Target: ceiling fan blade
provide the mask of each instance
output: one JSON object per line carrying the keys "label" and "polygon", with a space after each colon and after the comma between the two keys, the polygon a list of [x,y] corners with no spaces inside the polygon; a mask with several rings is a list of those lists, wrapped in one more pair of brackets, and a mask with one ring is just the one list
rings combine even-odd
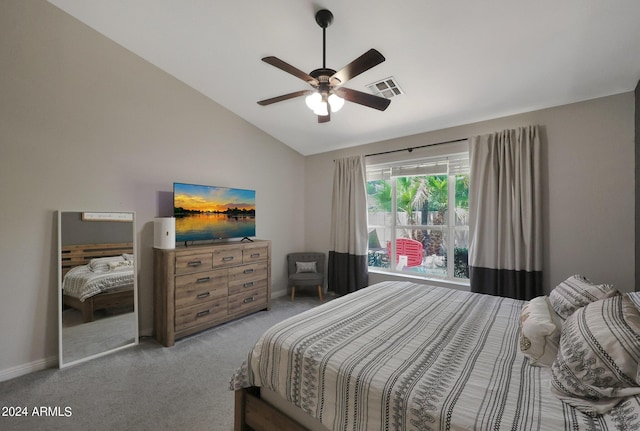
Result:
{"label": "ceiling fan blade", "polygon": [[383,111],[390,105],[390,100],[385,98],[347,88],[341,88],[343,87],[333,90],[337,95],[351,102],[379,110]]}
{"label": "ceiling fan blade", "polygon": [[327,112],[329,113],[325,116],[318,115],[318,123],[326,123],[330,121],[330,112]]}
{"label": "ceiling fan blade", "polygon": [[265,62],[290,74],[314,86],[318,86],[318,81],[312,77],[308,74],[273,56],[269,56],[261,59]]}
{"label": "ceiling fan blade", "polygon": [[381,53],[374,49],[371,49],[334,74],[330,81],[336,78],[343,84],[347,81],[364,72],[385,61],[385,57]]}
{"label": "ceiling fan blade", "polygon": [[259,101],[257,103],[262,106],[266,106],[274,103],[287,100],[305,95],[306,95],[312,92],[311,90],[302,90],[271,98]]}

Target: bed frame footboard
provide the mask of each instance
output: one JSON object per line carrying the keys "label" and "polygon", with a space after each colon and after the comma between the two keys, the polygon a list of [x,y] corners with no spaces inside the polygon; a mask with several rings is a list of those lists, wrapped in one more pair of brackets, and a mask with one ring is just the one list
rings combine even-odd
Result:
{"label": "bed frame footboard", "polygon": [[129,306],[133,307],[134,301],[134,293],[133,289],[120,291],[99,293],[87,299],[83,302],[76,298],[68,295],[63,295],[63,305],[70,307],[77,310],[81,311],[82,315],[83,323],[93,322],[94,318],[94,311],[102,309],[105,309]]}
{"label": "bed frame footboard", "polygon": [[256,386],[235,391],[235,408],[234,431],[281,431],[285,430],[290,431],[309,431],[304,427],[268,403],[261,399],[260,394],[260,389]]}

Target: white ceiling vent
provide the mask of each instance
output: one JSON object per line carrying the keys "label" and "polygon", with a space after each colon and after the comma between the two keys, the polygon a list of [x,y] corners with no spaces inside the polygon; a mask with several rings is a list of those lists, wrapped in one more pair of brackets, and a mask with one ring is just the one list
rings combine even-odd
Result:
{"label": "white ceiling vent", "polygon": [[389,77],[384,79],[367,85],[367,88],[375,95],[389,99],[404,94],[394,77]]}

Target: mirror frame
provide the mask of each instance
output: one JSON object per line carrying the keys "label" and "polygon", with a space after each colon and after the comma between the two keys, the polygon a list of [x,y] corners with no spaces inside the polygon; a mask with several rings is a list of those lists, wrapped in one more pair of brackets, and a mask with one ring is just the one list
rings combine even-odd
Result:
{"label": "mirror frame", "polygon": [[[134,211],[112,211],[102,212],[82,210],[57,210],[57,217],[58,230],[57,241],[58,250],[57,263],[57,271],[58,307],[57,311],[58,319],[58,362],[59,368],[63,368],[75,365],[119,351],[139,344],[139,321],[138,298],[138,258],[137,247],[136,216]],[[133,290],[134,292],[134,309],[133,313],[134,321],[134,340],[121,346],[107,349],[103,351],[70,361],[65,361],[63,346],[63,297],[62,290],[63,282],[62,259],[62,213],[78,213],[83,214],[83,220],[90,221],[118,221],[131,222],[134,263]]]}

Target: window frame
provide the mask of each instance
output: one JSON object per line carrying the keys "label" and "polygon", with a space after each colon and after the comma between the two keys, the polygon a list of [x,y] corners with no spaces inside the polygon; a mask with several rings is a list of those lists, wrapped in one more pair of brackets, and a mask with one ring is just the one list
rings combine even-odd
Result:
{"label": "window frame", "polygon": [[[390,169],[389,178],[382,177],[377,179],[388,181],[391,189],[391,218],[384,217],[383,223],[390,222],[390,224],[370,224],[368,219],[367,225],[368,231],[381,229],[389,233],[390,249],[391,253],[387,255],[390,263],[388,267],[374,266],[368,266],[370,271],[385,274],[430,280],[441,282],[469,285],[469,278],[455,277],[455,253],[457,232],[466,232],[466,237],[469,238],[469,224],[457,225],[456,220],[456,178],[461,175],[469,175],[468,164],[468,151],[466,152],[454,152],[437,156],[419,158],[401,161],[385,162],[367,165],[366,170],[368,184],[372,172]],[[397,194],[397,178],[415,176],[437,176],[447,175],[447,216],[446,225],[422,224],[407,225],[399,223],[398,217]],[[447,247],[447,256],[446,275],[441,276],[434,274],[421,273],[417,272],[414,273],[396,269],[396,239],[403,237],[397,234],[403,229],[408,230],[443,231]],[[409,175],[392,175],[393,167],[397,168],[420,165],[421,164],[441,163],[443,161],[447,161],[447,173],[416,173]],[[458,162],[455,172],[451,172],[451,165],[454,160]],[[366,214],[370,214],[369,194],[367,194],[368,207]],[[460,159],[465,160],[462,164],[459,163]]]}

